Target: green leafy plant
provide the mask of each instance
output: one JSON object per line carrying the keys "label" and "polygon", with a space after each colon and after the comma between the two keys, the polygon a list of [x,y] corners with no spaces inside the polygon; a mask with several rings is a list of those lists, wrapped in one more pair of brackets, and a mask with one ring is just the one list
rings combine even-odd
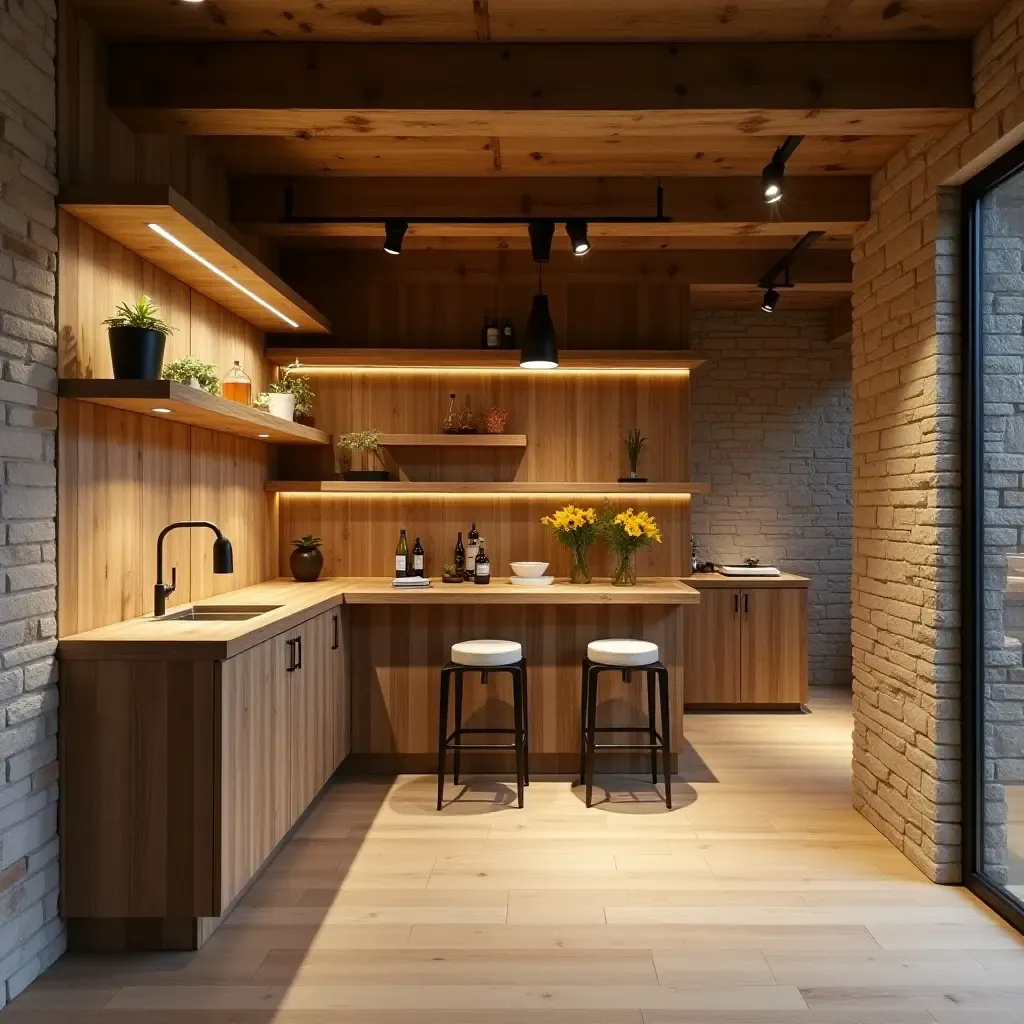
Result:
{"label": "green leafy plant", "polygon": [[192,356],[184,356],[167,364],[163,367],[162,374],[163,379],[175,381],[189,386],[194,378],[198,382],[202,390],[215,395],[220,393],[220,380],[214,365]]}
{"label": "green leafy plant", "polygon": [[645,437],[641,436],[639,429],[633,428],[623,439],[629,459],[631,471],[634,475],[636,474],[640,455],[648,439]]}
{"label": "green leafy plant", "polygon": [[455,563],[447,562],[442,565],[442,575],[450,577],[456,575],[456,568],[454,564]]}
{"label": "green leafy plant", "polygon": [[297,415],[305,415],[311,413],[315,394],[310,385],[308,377],[300,376],[301,364],[297,358],[294,363],[284,369],[279,383],[281,392],[292,393],[295,397],[295,411]]}
{"label": "green leafy plant", "polygon": [[322,539],[313,535],[309,534],[292,541],[292,544],[298,549],[303,551],[316,550],[322,545]]}
{"label": "green leafy plant", "polygon": [[148,296],[142,295],[133,306],[123,302],[117,307],[116,315],[103,321],[104,325],[110,327],[133,327],[158,331],[167,335],[175,333],[176,328],[159,318],[158,309]]}
{"label": "green leafy plant", "polygon": [[347,452],[350,464],[353,453],[357,453],[374,458],[383,467],[385,466],[380,447],[381,432],[375,430],[350,432],[340,437],[337,443],[337,447]]}
{"label": "green leafy plant", "polygon": [[254,407],[266,410],[269,404],[268,400],[271,394],[280,394],[291,393],[289,387],[282,381],[276,381],[268,385],[268,391],[260,393],[253,402]]}

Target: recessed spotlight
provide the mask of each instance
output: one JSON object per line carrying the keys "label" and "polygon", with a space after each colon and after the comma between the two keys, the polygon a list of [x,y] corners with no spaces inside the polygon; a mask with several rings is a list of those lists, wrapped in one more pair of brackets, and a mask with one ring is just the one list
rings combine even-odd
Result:
{"label": "recessed spotlight", "polygon": [[271,436],[270,435],[266,433],[261,433],[256,436],[261,439],[267,439]]}
{"label": "recessed spotlight", "polygon": [[148,227],[160,236],[191,257],[213,273],[232,286],[262,307],[272,313],[293,328],[298,328],[299,324],[278,310],[265,300],[251,291],[205,258],[196,252],[165,229],[156,223],[148,223]]}
{"label": "recessed spotlight", "polygon": [[383,248],[383,252],[393,255],[401,255],[403,240],[408,228],[408,220],[388,219],[385,223],[385,240]]}
{"label": "recessed spotlight", "polygon": [[202,0],[183,0],[183,2],[190,3],[200,3],[204,1]]}
{"label": "recessed spotlight", "polygon": [[172,410],[168,408],[161,407],[151,408],[151,412],[161,414],[170,414]]}
{"label": "recessed spotlight", "polygon": [[580,256],[590,251],[591,247],[588,236],[587,222],[582,219],[571,219],[566,222],[565,229],[570,241],[571,250],[575,255]]}
{"label": "recessed spotlight", "polygon": [[774,289],[768,289],[765,293],[761,307],[762,311],[769,313],[774,312],[780,299],[780,293]]}

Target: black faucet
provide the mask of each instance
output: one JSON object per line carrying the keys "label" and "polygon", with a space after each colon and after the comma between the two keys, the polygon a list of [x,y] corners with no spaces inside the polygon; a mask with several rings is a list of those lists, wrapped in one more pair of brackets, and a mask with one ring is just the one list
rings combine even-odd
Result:
{"label": "black faucet", "polygon": [[213,531],[216,536],[213,549],[213,573],[218,574],[231,574],[233,570],[233,555],[231,543],[214,523],[204,521],[184,521],[173,523],[167,526],[160,532],[157,543],[157,580],[154,590],[154,617],[164,616],[166,609],[166,599],[176,588],[176,567],[172,567],[172,577],[170,585],[163,582],[163,551],[162,547],[164,538],[169,532],[177,528],[205,527]]}

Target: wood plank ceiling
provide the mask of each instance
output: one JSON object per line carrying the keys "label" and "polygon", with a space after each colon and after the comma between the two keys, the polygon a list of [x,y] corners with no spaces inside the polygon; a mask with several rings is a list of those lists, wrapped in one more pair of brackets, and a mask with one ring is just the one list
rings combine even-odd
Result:
{"label": "wood plank ceiling", "polygon": [[[502,215],[650,216],[657,180],[663,180],[670,225],[593,225],[592,240],[603,249],[785,250],[808,229],[827,232],[815,250],[849,249],[853,230],[868,217],[868,179],[915,134],[941,131],[972,106],[970,39],[1001,6],[1001,0],[298,0],[281,5],[257,0],[74,0],[75,6],[109,43],[109,103],[131,128],[197,135],[233,178],[233,219],[288,246],[379,247],[380,224],[281,224],[286,181],[293,183],[296,213],[317,216],[470,216],[486,210]],[[522,248],[527,236],[512,226],[413,225],[405,243],[411,248]],[[787,198],[775,208],[760,202],[760,171],[787,134],[807,135],[787,165]],[[819,280],[803,304],[833,304],[849,291],[849,273],[833,274],[827,259],[820,274],[838,277],[832,290]],[[737,301],[749,302],[753,285],[733,288]]]}

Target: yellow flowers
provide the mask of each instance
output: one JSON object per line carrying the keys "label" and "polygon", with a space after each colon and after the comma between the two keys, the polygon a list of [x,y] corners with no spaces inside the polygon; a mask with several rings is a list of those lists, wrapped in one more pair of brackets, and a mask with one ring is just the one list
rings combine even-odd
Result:
{"label": "yellow flowers", "polygon": [[657,526],[656,520],[645,511],[634,512],[633,508],[629,508],[624,512],[616,515],[613,522],[623,530],[629,538],[642,538],[647,541],[654,541],[661,542],[661,536]]}
{"label": "yellow flowers", "polygon": [[596,522],[596,514],[593,508],[584,509],[570,504],[556,511],[553,516],[544,516],[541,520],[542,524],[550,527],[557,532],[571,532],[592,525]]}

